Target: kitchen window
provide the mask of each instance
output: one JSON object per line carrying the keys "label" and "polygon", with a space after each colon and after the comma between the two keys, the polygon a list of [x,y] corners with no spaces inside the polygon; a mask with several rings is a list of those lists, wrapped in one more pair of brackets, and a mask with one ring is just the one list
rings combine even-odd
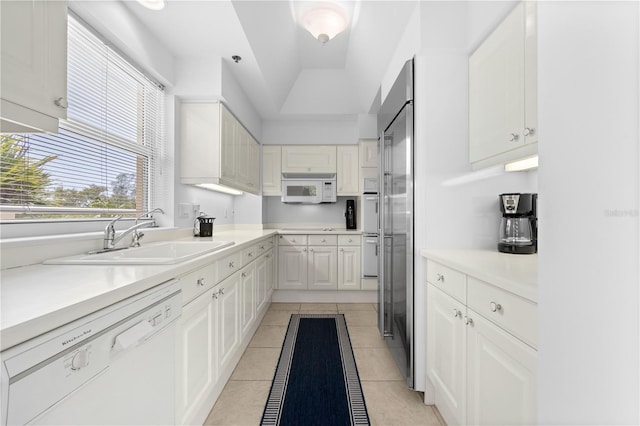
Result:
{"label": "kitchen window", "polygon": [[161,204],[155,183],[159,178],[163,143],[164,91],[162,86],[147,76],[94,33],[77,18],[70,14],[68,24],[67,80],[68,88],[68,118],[60,121],[59,131],[55,134],[31,134],[1,135],[0,192],[0,220],[3,225],[29,222],[92,222],[117,215],[133,217]]}

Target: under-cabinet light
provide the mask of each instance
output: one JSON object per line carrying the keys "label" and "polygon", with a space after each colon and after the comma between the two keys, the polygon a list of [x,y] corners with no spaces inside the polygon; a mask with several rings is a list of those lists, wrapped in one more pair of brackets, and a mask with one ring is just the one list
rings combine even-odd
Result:
{"label": "under-cabinet light", "polygon": [[529,170],[534,169],[538,167],[538,155],[534,156],[515,161],[505,164],[504,169],[506,172],[521,171]]}
{"label": "under-cabinet light", "polygon": [[205,189],[221,192],[233,195],[241,195],[244,193],[243,192],[220,185],[216,184],[196,184],[195,186]]}
{"label": "under-cabinet light", "polygon": [[162,10],[165,6],[165,0],[137,0],[140,4],[149,9],[154,10]]}

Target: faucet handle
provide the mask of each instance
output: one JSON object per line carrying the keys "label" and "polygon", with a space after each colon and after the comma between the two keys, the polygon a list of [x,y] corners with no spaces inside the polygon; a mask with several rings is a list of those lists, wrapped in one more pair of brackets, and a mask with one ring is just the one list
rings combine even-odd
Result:
{"label": "faucet handle", "polygon": [[140,232],[136,229],[132,234],[132,240],[129,246],[130,247],[140,247],[140,240],[144,237],[145,233]]}

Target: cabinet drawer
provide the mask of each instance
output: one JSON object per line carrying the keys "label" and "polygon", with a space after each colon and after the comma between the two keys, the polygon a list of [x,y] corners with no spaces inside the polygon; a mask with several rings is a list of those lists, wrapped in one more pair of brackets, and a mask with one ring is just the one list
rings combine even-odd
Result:
{"label": "cabinet drawer", "polygon": [[431,260],[427,260],[427,281],[443,291],[447,294],[464,303],[466,303],[466,275],[462,273],[449,268]]}
{"label": "cabinet drawer", "polygon": [[279,238],[279,245],[307,245],[307,235],[291,234],[287,235],[280,235]]}
{"label": "cabinet drawer", "polygon": [[216,267],[213,263],[202,268],[200,268],[179,278],[181,284],[182,290],[183,305],[185,305],[189,302],[215,285]]}
{"label": "cabinet drawer", "polygon": [[216,263],[216,283],[221,281],[242,267],[241,263],[242,261],[242,252],[237,251],[223,258],[219,259]]}
{"label": "cabinet drawer", "polygon": [[308,245],[319,246],[337,246],[337,235],[308,235]]}
{"label": "cabinet drawer", "polygon": [[244,249],[242,252],[242,266],[247,265],[258,257],[258,245],[254,245]]}
{"label": "cabinet drawer", "polygon": [[360,246],[361,235],[338,235],[338,245],[343,246]]}
{"label": "cabinet drawer", "polygon": [[259,256],[265,253],[273,247],[273,240],[272,238],[268,238],[259,242],[256,246],[257,248],[257,255]]}
{"label": "cabinet drawer", "polygon": [[537,305],[532,302],[472,277],[468,277],[468,306],[517,337],[534,347],[537,347]]}

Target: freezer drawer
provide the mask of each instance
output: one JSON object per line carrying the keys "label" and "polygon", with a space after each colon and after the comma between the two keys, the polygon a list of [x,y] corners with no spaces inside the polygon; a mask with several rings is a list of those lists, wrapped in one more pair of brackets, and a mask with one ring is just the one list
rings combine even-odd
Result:
{"label": "freezer drawer", "polygon": [[365,278],[374,278],[378,276],[378,235],[363,235],[362,240],[362,276]]}

